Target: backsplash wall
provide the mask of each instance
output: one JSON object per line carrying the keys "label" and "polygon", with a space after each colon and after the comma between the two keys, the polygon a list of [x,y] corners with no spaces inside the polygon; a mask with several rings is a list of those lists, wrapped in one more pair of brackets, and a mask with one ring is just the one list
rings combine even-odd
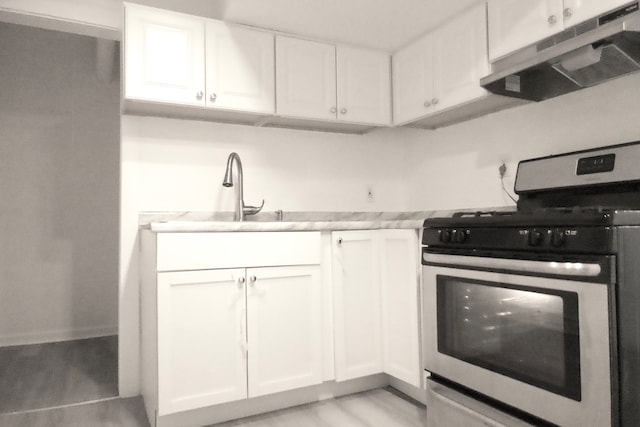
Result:
{"label": "backsplash wall", "polygon": [[498,171],[499,165],[504,162],[507,166],[505,185],[512,194],[518,161],[526,159],[571,151],[640,140],[640,75],[636,74],[615,80],[598,86],[538,103],[532,103],[434,131],[415,130],[407,141],[407,157],[410,161],[410,174],[406,183],[409,193],[407,209],[412,210],[473,208],[503,206],[515,204],[502,192]]}

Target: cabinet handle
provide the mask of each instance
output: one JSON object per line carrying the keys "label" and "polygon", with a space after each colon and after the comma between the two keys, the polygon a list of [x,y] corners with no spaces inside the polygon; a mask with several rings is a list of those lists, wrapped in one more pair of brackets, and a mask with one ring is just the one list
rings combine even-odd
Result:
{"label": "cabinet handle", "polygon": [[431,106],[431,102],[429,101],[425,101],[424,104],[424,106],[428,108],[429,107]]}
{"label": "cabinet handle", "polygon": [[196,97],[199,101],[200,100],[204,97],[204,95],[203,91],[198,91],[196,95]]}
{"label": "cabinet handle", "polygon": [[347,109],[346,108],[342,108],[340,111],[341,114],[345,114],[347,113]]}
{"label": "cabinet handle", "polygon": [[249,279],[250,283],[255,283],[257,281],[257,277],[255,275],[251,275]]}
{"label": "cabinet handle", "polygon": [[565,8],[563,12],[563,16],[566,18],[568,18],[572,16],[572,12],[571,8]]}
{"label": "cabinet handle", "polygon": [[557,17],[555,15],[551,15],[550,17],[549,15],[548,22],[549,24],[554,25],[557,21]]}
{"label": "cabinet handle", "polygon": [[337,244],[339,245],[342,244],[343,240],[340,236],[337,240]]}
{"label": "cabinet handle", "polygon": [[238,284],[244,284],[245,282],[245,278],[246,277],[242,276],[238,278],[237,281]]}
{"label": "cabinet handle", "polygon": [[217,94],[213,93],[210,96],[210,100],[211,102],[215,102],[217,98]]}
{"label": "cabinet handle", "polygon": [[432,99],[432,105],[434,105],[438,104],[439,100],[437,98],[433,98],[435,99]]}
{"label": "cabinet handle", "polygon": [[332,107],[330,111],[332,113],[336,113],[337,109],[334,107]]}

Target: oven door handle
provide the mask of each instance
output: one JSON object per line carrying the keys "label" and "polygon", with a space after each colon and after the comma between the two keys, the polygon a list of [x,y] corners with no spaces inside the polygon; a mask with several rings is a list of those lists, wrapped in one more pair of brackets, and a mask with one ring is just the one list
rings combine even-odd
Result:
{"label": "oven door handle", "polygon": [[423,252],[423,259],[426,264],[455,267],[464,267],[527,273],[547,274],[557,276],[590,277],[598,277],[602,271],[602,266],[598,263],[545,261],[467,256],[443,254],[438,254]]}

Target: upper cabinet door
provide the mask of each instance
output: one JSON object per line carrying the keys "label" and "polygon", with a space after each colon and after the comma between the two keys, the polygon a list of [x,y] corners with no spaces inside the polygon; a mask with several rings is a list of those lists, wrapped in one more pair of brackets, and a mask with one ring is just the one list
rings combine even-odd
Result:
{"label": "upper cabinet door", "polygon": [[137,99],[200,106],[205,106],[205,44],[205,20],[200,18],[127,3],[125,17],[125,97],[129,99]]}
{"label": "upper cabinet door", "polygon": [[493,61],[509,53],[529,45],[563,30],[563,0],[489,0],[488,5],[489,33],[489,58]]}
{"label": "upper cabinet door", "polygon": [[432,37],[428,35],[402,49],[393,55],[393,121],[395,125],[400,125],[427,114],[433,111],[431,102],[434,96],[433,87],[433,44]]}
{"label": "upper cabinet door", "polygon": [[434,97],[432,101],[434,111],[443,110],[483,96],[487,92],[479,84],[480,78],[489,73],[489,65],[487,53],[487,44],[486,7],[484,3],[475,7],[434,32],[433,37],[434,54],[433,58],[434,68]]}
{"label": "upper cabinet door", "polygon": [[221,21],[208,20],[206,24],[206,106],[214,108],[221,108],[271,114],[275,112],[275,98],[274,75],[275,71],[274,56],[274,38],[272,34],[231,25]]}
{"label": "upper cabinet door", "polygon": [[248,376],[249,398],[322,383],[323,366],[322,323],[322,293],[320,275],[320,265],[255,268],[247,269],[247,290],[248,354]]}
{"label": "upper cabinet door", "polygon": [[573,26],[607,12],[629,3],[629,0],[564,0],[564,11],[563,11],[565,27]]}
{"label": "upper cabinet door", "polygon": [[325,120],[335,120],[337,111],[336,96],[336,68],[335,47],[332,45],[282,36],[276,36],[276,86],[277,114],[281,116],[296,117]]}
{"label": "upper cabinet door", "polygon": [[368,50],[339,46],[337,50],[337,83],[338,119],[344,121],[371,124],[389,125],[391,121],[391,91],[390,56],[386,53]]}

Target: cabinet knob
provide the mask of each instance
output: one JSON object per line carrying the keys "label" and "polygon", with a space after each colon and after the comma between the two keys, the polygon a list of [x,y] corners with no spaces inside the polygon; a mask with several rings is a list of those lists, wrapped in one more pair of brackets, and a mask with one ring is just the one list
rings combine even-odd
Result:
{"label": "cabinet knob", "polygon": [[548,23],[552,25],[556,23],[557,21],[557,17],[554,15],[550,15],[548,19]]}
{"label": "cabinet knob", "polygon": [[249,279],[250,283],[255,283],[257,281],[257,277],[255,275],[251,275]]}
{"label": "cabinet knob", "polygon": [[217,98],[217,94],[216,93],[212,93],[210,96],[210,100],[211,102],[215,102]]}
{"label": "cabinet knob", "polygon": [[336,113],[337,109],[334,107],[332,107],[330,111],[332,113]]}
{"label": "cabinet knob", "polygon": [[196,95],[196,97],[199,101],[200,100],[204,97],[204,95],[203,91],[198,91]]}
{"label": "cabinet knob", "polygon": [[571,8],[565,8],[563,12],[563,16],[566,18],[568,18],[572,16],[572,12]]}
{"label": "cabinet knob", "polygon": [[427,108],[431,106],[431,102],[429,101],[425,101],[424,103],[424,107],[428,107]]}
{"label": "cabinet knob", "polygon": [[342,244],[343,240],[340,236],[337,240],[337,244],[339,245]]}
{"label": "cabinet knob", "polygon": [[437,98],[433,98],[431,102],[433,104],[431,105],[435,105],[438,104],[439,100]]}
{"label": "cabinet knob", "polygon": [[239,277],[237,280],[238,284],[244,284],[245,282],[245,277],[243,276]]}
{"label": "cabinet knob", "polygon": [[342,108],[340,111],[341,114],[345,114],[347,113],[347,109],[346,108]]}

